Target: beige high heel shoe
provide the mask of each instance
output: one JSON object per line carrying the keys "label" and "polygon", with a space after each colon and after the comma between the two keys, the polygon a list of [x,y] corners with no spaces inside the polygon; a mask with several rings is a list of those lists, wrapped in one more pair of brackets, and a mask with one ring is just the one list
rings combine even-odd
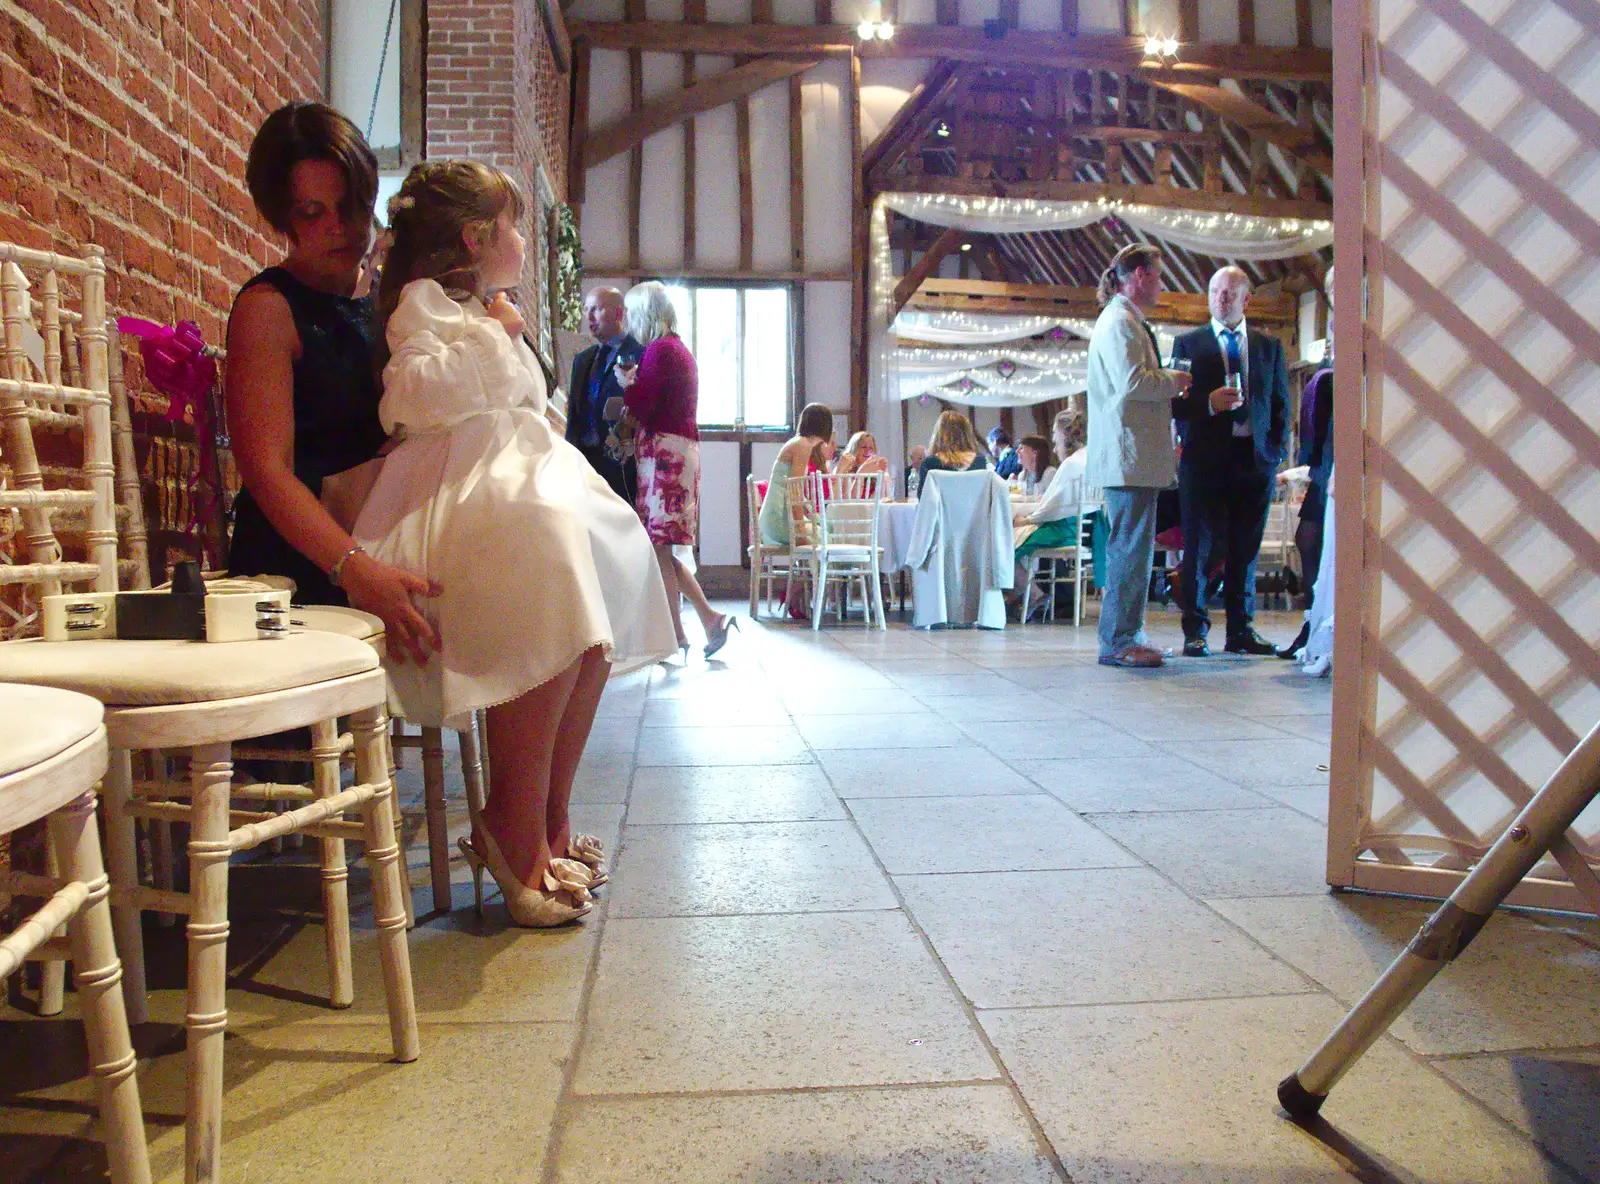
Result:
{"label": "beige high heel shoe", "polygon": [[[486,866],[502,893],[513,923],[521,927],[554,927],[566,924],[587,914],[593,907],[586,887],[562,881],[547,867],[542,878],[543,890],[523,885],[510,870],[492,834],[484,827],[480,832],[485,848],[480,853],[467,838],[459,840],[458,845],[473,871],[476,912],[482,913],[482,872]],[[559,898],[560,893],[567,894],[579,903],[570,906]]]}

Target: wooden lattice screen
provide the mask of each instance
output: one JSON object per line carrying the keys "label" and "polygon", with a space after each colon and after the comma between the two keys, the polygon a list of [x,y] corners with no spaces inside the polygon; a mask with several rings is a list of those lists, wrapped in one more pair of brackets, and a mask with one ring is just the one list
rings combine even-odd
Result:
{"label": "wooden lattice screen", "polygon": [[[1336,412],[1338,615],[1329,882],[1443,896],[1600,715],[1600,207],[1600,7],[1587,0],[1343,0],[1335,6],[1338,403]],[[1599,912],[1600,805],[1581,817],[1560,863],[1547,859],[1520,888],[1513,902]]]}

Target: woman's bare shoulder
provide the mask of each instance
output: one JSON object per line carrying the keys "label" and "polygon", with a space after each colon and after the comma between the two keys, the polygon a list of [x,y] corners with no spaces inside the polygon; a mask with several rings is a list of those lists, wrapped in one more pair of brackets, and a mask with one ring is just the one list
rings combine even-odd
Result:
{"label": "woman's bare shoulder", "polygon": [[293,351],[299,350],[292,312],[287,300],[277,288],[268,283],[258,283],[242,291],[235,300],[228,324],[228,348],[231,356],[235,351],[253,352],[261,350],[286,347]]}

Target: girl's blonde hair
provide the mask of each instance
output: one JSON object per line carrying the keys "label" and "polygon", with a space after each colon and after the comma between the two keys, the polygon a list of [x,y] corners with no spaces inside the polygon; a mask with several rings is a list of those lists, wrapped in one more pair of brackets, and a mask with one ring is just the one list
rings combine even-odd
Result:
{"label": "girl's blonde hair", "polygon": [[855,433],[851,436],[844,450],[846,454],[853,456],[858,455],[858,451],[864,439],[872,439],[876,452],[876,441],[871,432],[863,430]]}
{"label": "girl's blonde hair", "polygon": [[978,454],[981,448],[973,427],[968,417],[959,412],[947,410],[939,416],[928,450],[943,463],[954,466],[963,454],[969,459]]}
{"label": "girl's blonde hair", "polygon": [[380,367],[387,359],[386,326],[406,285],[418,279],[436,279],[445,289],[475,292],[479,281],[473,267],[473,239],[480,251],[493,239],[499,215],[508,211],[514,223],[522,220],[525,202],[513,179],[502,170],[475,160],[453,159],[423,162],[413,167],[388,205],[389,245],[377,291],[375,314]]}

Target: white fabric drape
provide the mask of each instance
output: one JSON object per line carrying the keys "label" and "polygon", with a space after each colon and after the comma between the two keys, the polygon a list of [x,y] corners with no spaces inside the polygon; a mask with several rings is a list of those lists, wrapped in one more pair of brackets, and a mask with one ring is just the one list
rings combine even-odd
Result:
{"label": "white fabric drape", "polygon": [[929,394],[949,402],[982,407],[1021,407],[1068,397],[1087,389],[1087,354],[1085,350],[1027,349],[1011,350],[975,349],[900,349],[894,358],[901,401]]}
{"label": "white fabric drape", "polygon": [[1208,256],[1232,260],[1259,261],[1289,258],[1319,251],[1333,244],[1333,229],[1331,221],[1263,217],[1225,213],[1209,213],[1127,203],[1111,210],[1124,222],[1147,235]]}
{"label": "white fabric drape", "polygon": [[1066,320],[1042,316],[1012,316],[1000,314],[970,313],[954,310],[908,310],[901,311],[895,319],[894,332],[897,337],[939,344],[993,344],[1027,339],[1059,327],[1075,333]]}

